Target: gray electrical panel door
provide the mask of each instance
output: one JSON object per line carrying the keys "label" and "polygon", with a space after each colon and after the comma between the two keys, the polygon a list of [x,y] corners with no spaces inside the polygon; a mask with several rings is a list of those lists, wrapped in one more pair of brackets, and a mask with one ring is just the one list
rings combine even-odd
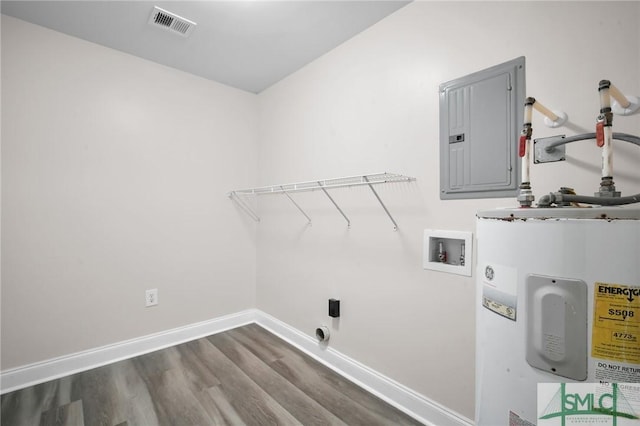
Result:
{"label": "gray electrical panel door", "polygon": [[525,57],[519,58],[440,85],[440,199],[480,198],[492,198],[516,196],[520,178],[520,163],[517,153],[517,143],[522,126],[525,94]]}

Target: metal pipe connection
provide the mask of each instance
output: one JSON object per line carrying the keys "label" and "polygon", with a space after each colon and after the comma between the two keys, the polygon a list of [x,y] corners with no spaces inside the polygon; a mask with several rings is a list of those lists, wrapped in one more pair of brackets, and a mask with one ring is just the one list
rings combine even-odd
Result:
{"label": "metal pipe connection", "polygon": [[606,206],[615,206],[639,203],[640,201],[640,193],[634,195],[622,197],[602,197],[564,194],[557,192],[545,195],[541,197],[537,205],[539,208],[550,207],[554,204],[571,203],[579,203]]}

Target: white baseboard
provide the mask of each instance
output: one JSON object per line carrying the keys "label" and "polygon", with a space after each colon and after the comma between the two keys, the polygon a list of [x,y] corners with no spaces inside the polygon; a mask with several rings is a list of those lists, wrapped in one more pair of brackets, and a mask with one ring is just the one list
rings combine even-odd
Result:
{"label": "white baseboard", "polygon": [[36,363],[0,372],[0,393],[4,394],[19,389],[105,365],[196,339],[255,322],[256,310],[250,309],[241,312],[141,337]]}
{"label": "white baseboard", "polygon": [[317,340],[259,310],[256,313],[256,323],[298,348],[320,362],[356,384],[426,425],[441,426],[473,426],[473,421],[423,396],[328,346],[319,344]]}
{"label": "white baseboard", "polygon": [[0,372],[0,393],[2,394],[126,359],[252,323],[256,323],[293,345],[341,375],[426,425],[449,426],[472,426],[473,422],[467,418],[450,410],[335,350],[329,346],[321,345],[313,338],[265,313],[255,309],[249,309],[238,313],[138,338]]}

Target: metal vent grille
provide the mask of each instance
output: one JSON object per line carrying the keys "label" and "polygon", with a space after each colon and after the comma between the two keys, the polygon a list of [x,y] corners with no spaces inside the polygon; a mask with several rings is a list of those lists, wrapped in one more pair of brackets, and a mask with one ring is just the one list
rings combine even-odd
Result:
{"label": "metal vent grille", "polygon": [[154,26],[160,27],[170,31],[181,35],[185,37],[189,36],[193,31],[197,24],[194,22],[158,7],[155,5],[150,17],[148,23]]}

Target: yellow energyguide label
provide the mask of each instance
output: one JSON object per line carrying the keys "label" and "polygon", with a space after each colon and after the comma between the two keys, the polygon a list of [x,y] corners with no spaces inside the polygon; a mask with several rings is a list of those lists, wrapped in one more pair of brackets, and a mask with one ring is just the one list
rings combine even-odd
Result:
{"label": "yellow energyguide label", "polygon": [[601,359],[631,363],[640,363],[640,287],[616,284],[596,282],[594,288],[594,312],[592,332],[592,356]]}

